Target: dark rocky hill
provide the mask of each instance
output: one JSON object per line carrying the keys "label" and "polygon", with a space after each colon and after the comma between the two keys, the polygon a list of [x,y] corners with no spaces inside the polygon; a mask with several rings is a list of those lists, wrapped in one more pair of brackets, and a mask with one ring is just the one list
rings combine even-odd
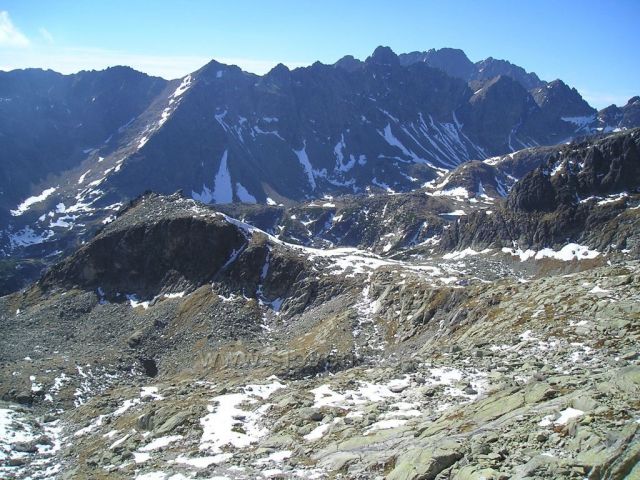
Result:
{"label": "dark rocky hill", "polygon": [[637,235],[639,218],[637,206],[640,184],[640,130],[625,132],[565,147],[554,153],[539,167],[530,172],[514,185],[505,202],[490,215],[483,212],[477,212],[463,219],[445,233],[442,248],[497,245],[524,250],[530,248],[537,249],[566,243],[572,241],[601,250],[615,249],[636,251],[639,247]]}

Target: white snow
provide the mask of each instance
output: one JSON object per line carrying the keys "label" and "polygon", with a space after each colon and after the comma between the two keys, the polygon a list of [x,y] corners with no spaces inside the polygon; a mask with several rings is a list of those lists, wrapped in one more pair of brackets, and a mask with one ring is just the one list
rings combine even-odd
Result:
{"label": "white snow", "polygon": [[564,161],[559,161],[554,167],[550,173],[551,178],[552,177],[554,177],[559,173],[560,173],[567,163],[565,159]]}
{"label": "white snow", "polygon": [[160,120],[158,122],[158,127],[161,127],[168,119],[170,115],[172,110],[171,107],[170,107],[163,109]]}
{"label": "white snow", "polygon": [[519,257],[521,261],[525,261],[536,256],[536,251],[529,249],[525,251],[519,248],[518,249],[505,247],[502,248],[502,252],[506,253]]}
{"label": "white snow", "polygon": [[[154,472],[150,472],[138,475],[135,478],[135,480],[165,480],[166,478],[166,473],[158,471]],[[141,463],[143,462],[139,462],[137,456],[135,459],[136,463]],[[149,458],[146,459],[142,461],[145,461]],[[136,455],[134,452],[134,456]]]}
{"label": "white snow", "polygon": [[622,192],[622,193],[610,195],[604,199],[597,202],[597,205],[601,206],[606,204],[613,203],[629,196],[627,192]]}
{"label": "white snow", "polygon": [[82,184],[84,181],[86,177],[91,171],[90,169],[88,170],[80,176],[78,180],[78,184]]}
{"label": "white snow", "polygon": [[371,182],[372,184],[377,186],[383,189],[388,193],[391,194],[395,194],[395,190],[392,189],[389,185],[384,182],[380,181],[375,177],[374,177]]}
{"label": "white snow", "polygon": [[227,162],[228,156],[228,150],[225,150],[223,154],[218,172],[216,175],[214,183],[214,193],[213,191],[214,202],[219,204],[230,203],[233,201],[233,196],[231,178],[229,171]]}
{"label": "white snow", "polygon": [[537,252],[529,249],[525,251],[520,249],[504,247],[502,251],[518,257],[524,262],[530,258],[537,260],[545,258],[552,258],[557,260],[566,261],[576,260],[593,259],[599,256],[600,252],[594,250],[590,250],[588,247],[573,243],[569,243],[556,252],[550,248],[545,248],[538,251]]}
{"label": "white snow", "polygon": [[9,240],[12,248],[26,246],[43,243],[53,236],[54,232],[50,230],[45,230],[42,234],[38,234],[29,226],[27,226],[19,231],[9,235]]}
{"label": "white snow", "polygon": [[431,194],[434,196],[441,196],[456,197],[462,199],[468,198],[469,192],[463,187],[456,187],[451,189],[445,190],[436,191]]}
{"label": "white snow", "polygon": [[443,255],[443,258],[446,259],[458,260],[464,258],[468,256],[473,256],[481,254],[485,254],[491,252],[491,249],[485,249],[479,252],[474,250],[470,248],[463,249],[465,250],[451,252]]}
{"label": "white snow", "polygon": [[289,458],[290,458],[293,452],[289,450],[283,450],[281,451],[276,451],[268,455],[266,458],[258,460],[256,463],[259,464],[263,464],[271,462],[276,463],[280,463]]}
{"label": "white snow", "polygon": [[363,273],[368,270],[373,270],[381,266],[390,265],[394,264],[394,262],[381,259],[365,251],[347,247],[325,250],[306,247],[297,247],[296,245],[295,249],[304,251],[311,259],[324,257],[330,259],[332,263],[329,268],[333,274],[341,274],[350,271],[349,275],[352,276],[359,273]]}
{"label": "white snow", "polygon": [[160,437],[153,440],[149,443],[138,450],[141,452],[148,452],[161,449],[183,438],[183,435],[168,435],[170,436]]}
{"label": "white snow", "polygon": [[318,426],[315,428],[308,434],[303,437],[306,441],[313,441],[321,439],[330,427],[330,423],[326,423]]}
{"label": "white snow", "polygon": [[347,390],[343,393],[334,392],[329,384],[324,384],[310,391],[314,394],[314,403],[313,408],[321,408],[326,406],[333,407],[340,407],[348,409],[358,405],[363,405],[372,402],[379,402],[387,398],[393,398],[399,395],[391,391],[390,387],[409,386],[409,381],[406,376],[405,378],[392,380],[386,384],[376,384],[368,382],[359,382],[359,387],[354,390]]}
{"label": "white snow", "polygon": [[213,203],[213,192],[205,185],[203,185],[203,189],[202,192],[198,193],[194,191],[192,191],[192,198],[197,201],[207,204]]}
{"label": "white snow", "polygon": [[255,197],[249,193],[247,189],[241,184],[238,181],[236,184],[236,194],[239,200],[244,203],[249,203],[254,204],[258,202]]}
{"label": "white snow", "polygon": [[[248,385],[244,387],[242,392],[222,395],[214,397],[215,406],[211,405],[208,408],[210,413],[201,419],[203,431],[199,449],[221,454],[224,446],[230,444],[237,448],[245,448],[269,432],[259,425],[259,420],[270,407],[268,403],[246,410],[239,407],[244,404],[250,406],[265,400],[275,391],[285,386],[275,378],[270,384],[260,385]],[[244,433],[234,428],[236,424],[241,424],[243,429]]]}
{"label": "white snow", "polygon": [[306,141],[301,150],[293,150],[297,157],[300,164],[302,165],[303,169],[307,176],[310,187],[311,186],[312,190],[316,190],[316,184],[314,176],[313,169],[308,157],[306,150]]}
{"label": "white snow", "polygon": [[180,96],[186,92],[189,88],[191,85],[191,75],[186,75],[183,79],[181,83],[174,92],[171,96],[171,97],[176,98]]}
{"label": "white snow", "polygon": [[[31,429],[15,411],[5,408],[0,408],[0,446],[4,447],[14,443],[30,441],[32,438]],[[0,449],[0,459],[4,458],[3,449]]]}
{"label": "white snow", "polygon": [[32,375],[31,377],[30,375],[31,387],[31,391],[34,392],[39,392],[43,390],[42,384],[37,383],[36,381],[36,377]]}
{"label": "white snow", "polygon": [[144,308],[145,310],[149,308],[150,302],[151,301],[140,301],[136,295],[132,294],[127,294],[126,297],[129,301],[132,308],[136,308],[140,306]]}
{"label": "white snow", "polygon": [[581,417],[580,416],[584,415],[583,411],[570,407],[560,412],[558,417],[553,421],[553,415],[549,415],[543,418],[539,423],[540,426],[550,426],[552,423],[556,425],[566,425],[570,419]]}
{"label": "white snow", "polygon": [[183,455],[178,456],[175,460],[175,463],[187,464],[196,468],[203,469],[208,467],[211,465],[215,465],[226,462],[234,456],[230,453],[221,453],[221,454],[210,456],[201,456],[187,457]]}
{"label": "white snow", "polygon": [[203,185],[203,189],[201,193],[199,193],[192,191],[192,199],[206,203],[220,203],[218,204],[232,203],[233,199],[233,194],[231,178],[228,167],[228,150],[225,150],[222,155],[218,171],[214,180],[214,188],[212,192],[206,185]]}
{"label": "white snow", "polygon": [[45,200],[52,194],[57,190],[57,187],[52,187],[42,191],[39,195],[28,197],[30,198],[25,199],[22,203],[17,206],[15,210],[11,210],[10,212],[12,216],[19,216],[26,212],[33,205],[41,202]]}
{"label": "white snow", "polygon": [[142,387],[141,390],[140,397],[143,398],[149,397],[153,399],[154,400],[162,400],[164,397],[159,394],[158,391],[159,391],[158,387],[154,386],[150,386],[148,387]]}
{"label": "white snow", "polygon": [[122,405],[111,414],[112,417],[116,417],[121,415],[136,405],[140,404],[140,398],[135,398],[133,399],[129,399],[124,401]]}
{"label": "white snow", "polygon": [[518,336],[520,337],[522,341],[533,341],[537,340],[537,338],[533,336],[532,332],[531,330],[527,330]]}
{"label": "white snow", "polygon": [[397,148],[406,156],[410,158],[417,163],[426,163],[424,159],[419,158],[416,154],[405,147],[394,135],[392,131],[389,122],[380,134],[385,140],[388,144]]}
{"label": "white snow", "polygon": [[182,298],[187,293],[184,291],[181,292],[171,293],[164,294],[164,298],[171,299],[178,298]]}
{"label": "white snow", "polygon": [[484,188],[482,181],[479,181],[478,189],[476,193],[476,197],[482,198],[485,200],[493,201],[493,199],[488,195],[487,194],[485,189]]}
{"label": "white snow", "polygon": [[596,115],[595,114],[591,115],[584,116],[560,117],[563,121],[574,124],[577,128],[583,128],[596,121]]}
{"label": "white snow", "polygon": [[[0,408],[0,478],[54,478],[60,470],[61,466],[53,455],[61,449],[61,439],[62,427],[59,420],[54,422],[42,425],[27,417],[23,412],[15,411],[11,408]],[[30,455],[24,452],[19,452],[14,448],[16,443],[31,443],[35,443],[37,451]],[[22,466],[10,467],[6,460],[11,459],[27,459],[26,468],[38,466],[32,472],[24,471]],[[38,440],[44,434],[51,440],[51,444],[45,444]],[[36,474],[32,477],[25,474],[29,473]]]}
{"label": "white snow", "polygon": [[349,156],[349,161],[345,163],[344,160],[344,151],[346,144],[344,138],[344,134],[341,134],[341,138],[339,142],[335,145],[334,150],[334,154],[336,158],[336,170],[343,172],[347,172],[355,166],[357,159],[352,155]]}
{"label": "white snow", "polygon": [[272,198],[268,197],[267,196],[266,201],[267,205],[273,206],[277,205],[277,201],[276,203]]}
{"label": "white snow", "polygon": [[598,294],[602,293],[604,294],[609,293],[609,290],[603,289],[600,286],[596,285],[589,291],[589,293],[594,294]]}
{"label": "white snow", "polygon": [[378,106],[378,110],[395,122],[397,123],[399,121],[397,117],[394,116],[387,111],[379,107]]}
{"label": "white snow", "polygon": [[276,137],[283,141],[284,141],[284,138],[279,134],[277,130],[269,131],[264,130],[259,127],[257,125],[253,127],[253,131],[256,133],[264,135],[271,135]]}
{"label": "white snow", "polygon": [[538,251],[535,257],[536,259],[547,258],[553,258],[558,260],[567,261],[575,259],[579,260],[584,259],[593,259],[600,255],[600,253],[594,250],[590,250],[588,247],[579,245],[574,243],[570,243],[561,248],[558,252],[548,248]]}
{"label": "white snow", "polygon": [[441,216],[463,216],[467,214],[463,211],[464,210],[459,209],[450,212],[438,214]]}
{"label": "white snow", "polygon": [[[125,442],[130,436],[130,434],[126,434],[121,438],[113,442],[109,447],[109,449],[114,449],[118,446]],[[117,434],[117,430],[112,432],[116,432]]]}
{"label": "white snow", "polygon": [[[150,459],[151,458],[151,454],[147,452],[133,452],[133,461],[137,463],[143,463]],[[142,478],[140,477],[135,477],[138,478]],[[153,477],[148,477],[151,478]]]}
{"label": "white snow", "polygon": [[393,428],[397,428],[405,424],[408,421],[404,419],[386,419],[388,420],[383,420],[376,422],[369,427],[365,430],[364,435],[368,435],[373,432],[377,430],[389,429]]}

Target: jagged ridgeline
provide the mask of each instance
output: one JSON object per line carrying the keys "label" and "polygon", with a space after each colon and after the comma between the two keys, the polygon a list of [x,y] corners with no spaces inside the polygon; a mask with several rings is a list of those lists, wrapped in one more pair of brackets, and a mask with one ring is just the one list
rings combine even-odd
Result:
{"label": "jagged ridgeline", "polygon": [[13,257],[23,248],[49,243],[46,254],[63,248],[75,235],[84,233],[93,219],[105,220],[123,204],[148,190],[168,194],[182,189],[187,196],[209,203],[283,203],[340,194],[360,194],[370,190],[411,191],[465,162],[514,152],[523,148],[561,143],[577,136],[637,126],[640,103],[636,96],[621,108],[613,106],[598,113],[576,91],[558,80],[547,82],[507,62],[490,58],[474,64],[460,51],[449,49],[396,56],[389,48],[379,47],[364,62],[345,57],[333,65],[316,64],[291,71],[281,64],[262,77],[213,61],[183,79],[168,81],[122,67],[63,76],[50,71],[28,70],[0,73],[0,149],[2,153],[0,206],[3,223],[3,252]]}
{"label": "jagged ridgeline", "polygon": [[561,80],[548,82],[508,62],[491,58],[473,64],[460,50],[446,49],[398,55],[381,46],[364,62],[348,56],[334,63],[291,70],[281,65],[262,77],[214,61],[182,79],[166,81],[123,67],[68,76],[34,70],[0,73],[1,238],[0,357],[0,474],[1,478],[180,480],[200,478],[237,480],[262,479],[628,479],[640,476],[640,139],[638,99],[597,112]]}

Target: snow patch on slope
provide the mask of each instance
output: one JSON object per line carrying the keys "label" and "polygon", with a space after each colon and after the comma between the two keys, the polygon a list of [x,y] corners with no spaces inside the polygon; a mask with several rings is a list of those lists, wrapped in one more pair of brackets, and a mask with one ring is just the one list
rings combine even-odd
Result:
{"label": "snow patch on slope", "polygon": [[177,88],[172,95],[173,98],[177,98],[183,94],[190,88],[191,84],[191,75],[186,75],[188,76],[184,77],[181,83]]}
{"label": "snow patch on slope", "polygon": [[557,251],[550,248],[546,248],[536,251],[529,249],[524,251],[519,248],[503,248],[502,251],[511,255],[519,257],[521,261],[525,261],[531,258],[538,260],[545,258],[550,258],[563,261],[593,259],[599,256],[601,253],[595,250],[590,250],[588,247],[573,243],[569,243]]}
{"label": "snow patch on slope", "polygon": [[248,191],[241,183],[237,182],[236,185],[236,194],[239,200],[244,203],[251,203],[253,204],[257,203],[256,198],[248,192]]}
{"label": "snow patch on slope", "polygon": [[228,160],[228,150],[225,150],[223,154],[218,172],[215,177],[213,197],[215,203],[231,203],[233,200],[233,196],[231,178],[228,167],[227,158]]}
{"label": "snow patch on slope", "polygon": [[15,210],[11,210],[11,215],[15,216],[19,216],[26,212],[33,205],[41,202],[47,199],[47,198],[57,190],[56,186],[43,190],[39,195],[29,197],[20,204],[19,204]]}
{"label": "snow patch on slope", "polygon": [[192,190],[192,199],[208,204],[213,203],[218,203],[222,204],[227,203],[232,203],[233,199],[233,194],[231,178],[228,167],[228,150],[225,150],[221,159],[219,168],[214,180],[214,186],[213,191],[204,185],[201,193],[198,193]]}
{"label": "snow patch on slope", "polygon": [[310,187],[314,190],[316,189],[316,184],[314,176],[313,169],[307,154],[306,149],[306,142],[301,150],[293,150],[297,157],[299,162],[302,166],[307,176]]}

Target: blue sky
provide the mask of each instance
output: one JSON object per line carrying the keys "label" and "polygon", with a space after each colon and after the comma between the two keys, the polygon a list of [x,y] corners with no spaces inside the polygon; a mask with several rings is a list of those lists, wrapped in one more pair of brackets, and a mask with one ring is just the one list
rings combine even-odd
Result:
{"label": "blue sky", "polygon": [[346,53],[364,59],[378,45],[388,45],[398,53],[446,46],[462,48],[473,62],[490,56],[506,59],[536,73],[545,80],[560,78],[578,89],[591,104],[597,107],[625,103],[629,97],[640,94],[640,56],[637,51],[640,40],[640,0],[595,1],[591,0],[483,1],[343,0],[199,1],[129,0],[89,1],[67,0],[2,0],[0,9],[0,70],[30,67],[50,68],[67,73],[85,69],[101,69],[110,65],[125,64],[146,72],[170,78],[183,76],[213,58],[226,63],[234,63],[249,71],[262,74],[279,61],[293,67],[309,64],[316,60],[331,64]]}

